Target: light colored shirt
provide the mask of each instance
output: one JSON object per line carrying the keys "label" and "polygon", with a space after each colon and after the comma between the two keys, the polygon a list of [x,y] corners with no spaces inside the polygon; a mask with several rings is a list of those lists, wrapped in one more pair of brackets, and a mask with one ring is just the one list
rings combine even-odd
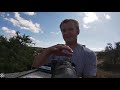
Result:
{"label": "light colored shirt", "polygon": [[[96,76],[97,68],[97,63],[96,54],[91,50],[85,47],[80,44],[79,43],[76,47],[76,48],[73,49],[73,54],[71,58],[71,62],[75,64],[75,68],[78,76],[80,77],[85,76]],[[67,57],[65,56],[58,56],[52,55],[47,59],[52,60],[63,60]]]}

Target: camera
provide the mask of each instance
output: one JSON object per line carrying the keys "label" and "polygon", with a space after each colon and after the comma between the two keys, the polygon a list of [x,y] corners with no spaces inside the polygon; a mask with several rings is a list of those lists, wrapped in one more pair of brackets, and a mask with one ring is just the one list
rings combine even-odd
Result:
{"label": "camera", "polygon": [[76,72],[74,63],[70,63],[72,62],[69,60],[59,60],[61,61],[57,60],[52,60],[51,65],[51,74],[52,74],[51,78],[78,78]]}

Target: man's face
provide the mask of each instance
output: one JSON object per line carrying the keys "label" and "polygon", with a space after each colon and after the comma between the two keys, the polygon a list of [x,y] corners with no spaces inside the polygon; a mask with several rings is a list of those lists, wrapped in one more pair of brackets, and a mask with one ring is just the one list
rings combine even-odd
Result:
{"label": "man's face", "polygon": [[74,23],[75,22],[66,22],[68,23],[63,23],[61,27],[61,33],[62,31],[63,39],[64,39],[66,43],[71,43],[77,39],[77,35],[79,34],[77,29]]}

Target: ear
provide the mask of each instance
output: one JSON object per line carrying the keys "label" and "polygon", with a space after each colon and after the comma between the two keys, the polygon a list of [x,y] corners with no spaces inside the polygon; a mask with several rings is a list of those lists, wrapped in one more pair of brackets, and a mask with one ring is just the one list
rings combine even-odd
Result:
{"label": "ear", "polygon": [[80,32],[79,28],[77,31],[77,34],[81,33]]}

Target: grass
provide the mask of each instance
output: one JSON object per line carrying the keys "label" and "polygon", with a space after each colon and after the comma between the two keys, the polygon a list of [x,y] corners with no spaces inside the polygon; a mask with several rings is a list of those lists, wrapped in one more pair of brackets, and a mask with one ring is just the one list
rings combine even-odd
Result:
{"label": "grass", "polygon": [[97,78],[120,78],[120,72],[108,71],[98,68],[97,73]]}

